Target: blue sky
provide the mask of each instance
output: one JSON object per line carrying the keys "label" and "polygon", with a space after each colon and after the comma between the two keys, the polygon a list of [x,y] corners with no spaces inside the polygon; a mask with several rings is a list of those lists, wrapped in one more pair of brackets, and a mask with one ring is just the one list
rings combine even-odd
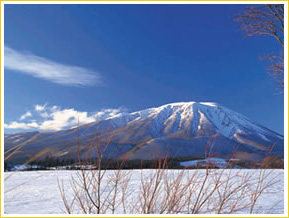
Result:
{"label": "blue sky", "polygon": [[239,29],[239,25],[234,22],[234,16],[244,10],[245,5],[5,5],[4,10],[5,63],[4,80],[4,93],[5,133],[36,130],[59,130],[72,125],[76,117],[82,117],[84,122],[92,121],[96,116],[105,116],[126,111],[135,111],[174,102],[189,101],[217,102],[248,117],[277,132],[283,134],[283,95],[278,94],[276,82],[266,74],[266,62],[260,60],[260,56],[282,52],[278,42],[267,36],[246,37]]}

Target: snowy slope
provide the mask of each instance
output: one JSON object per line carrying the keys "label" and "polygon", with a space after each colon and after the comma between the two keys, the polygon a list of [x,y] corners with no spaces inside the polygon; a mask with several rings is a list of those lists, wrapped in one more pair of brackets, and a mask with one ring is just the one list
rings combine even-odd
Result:
{"label": "snowy slope", "polygon": [[[170,156],[196,156],[204,154],[206,144],[214,137],[219,136],[214,144],[215,150],[219,155],[224,156],[231,154],[237,146],[241,155],[251,159],[252,155],[257,159],[264,155],[273,146],[272,152],[279,155],[283,154],[284,145],[283,136],[270,130],[242,115],[216,103],[196,102],[182,102],[167,104],[159,107],[151,108],[131,113],[124,113],[101,120],[96,123],[85,124],[79,127],[79,133],[82,144],[86,144],[93,139],[96,128],[100,132],[104,132],[111,137],[111,149],[119,149],[119,154],[130,152],[130,159],[152,159],[152,154],[157,150],[161,153],[168,151]],[[65,153],[69,156],[74,157],[76,151],[75,147],[77,134],[76,128],[68,130],[49,133],[41,133],[35,137],[32,142],[26,143],[25,148],[33,153],[40,152],[43,148],[52,147],[58,152],[58,156]],[[13,145],[18,144],[20,139],[26,137],[21,137],[21,134],[5,136],[5,150]]]}
{"label": "snowy slope", "polygon": [[255,133],[265,140],[270,141],[266,136],[271,136],[283,139],[283,137],[254,122],[242,115],[215,103],[195,102],[182,102],[180,103],[174,103],[165,105],[136,112],[129,114],[125,114],[114,117],[106,118],[113,120],[117,127],[121,127],[132,121],[137,121],[146,119],[153,119],[153,124],[151,127],[152,134],[156,135],[160,133],[161,130],[165,130],[166,133],[173,133],[180,129],[191,128],[191,133],[192,135],[205,128],[207,124],[213,125],[216,131],[229,138],[233,139],[235,134],[244,133]]}

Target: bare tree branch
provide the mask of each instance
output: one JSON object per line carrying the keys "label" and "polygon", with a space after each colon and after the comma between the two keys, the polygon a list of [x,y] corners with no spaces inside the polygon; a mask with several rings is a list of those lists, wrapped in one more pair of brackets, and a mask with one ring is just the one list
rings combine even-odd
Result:
{"label": "bare tree branch", "polygon": [[[272,37],[277,40],[280,45],[281,45],[283,50],[284,44],[284,4],[269,4],[271,5],[253,6],[248,7],[242,14],[240,14],[236,17],[236,21],[241,25],[241,30],[245,31],[247,36],[262,35],[267,35]],[[266,56],[262,58],[269,61],[269,65],[268,70],[269,75],[277,80],[280,87],[281,92],[283,92],[284,84],[284,59],[283,55],[279,56]]]}
{"label": "bare tree branch", "polygon": [[284,13],[281,12],[284,11],[284,5],[279,4],[277,5],[271,5],[253,6],[249,7],[241,14],[236,17],[236,21],[241,25],[241,29],[246,32],[246,36],[261,35],[268,35],[273,37],[279,42],[282,47],[284,47]]}

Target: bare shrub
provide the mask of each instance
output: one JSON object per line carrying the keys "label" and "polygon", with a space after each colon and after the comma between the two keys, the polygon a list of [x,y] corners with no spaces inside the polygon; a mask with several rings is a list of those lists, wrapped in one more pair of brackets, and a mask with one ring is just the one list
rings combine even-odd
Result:
{"label": "bare shrub", "polygon": [[[116,162],[117,166],[113,166],[116,169],[108,172],[107,169],[110,163],[110,160],[114,158],[116,154],[108,151],[110,140],[107,134],[105,135],[102,131],[99,135],[96,129],[94,138],[91,142],[83,161],[81,157],[79,138],[78,136],[78,162],[80,169],[75,176],[72,177],[71,184],[74,195],[73,199],[68,204],[68,202],[63,185],[59,185],[61,196],[63,202],[67,213],[72,213],[75,206],[82,211],[82,213],[90,214],[111,213],[115,213],[116,208],[122,206],[124,213],[126,210],[125,199],[128,194],[128,184],[130,180],[131,173],[128,171],[122,171],[125,162],[125,158],[121,162]],[[121,195],[121,198],[117,197]]]}
{"label": "bare shrub", "polygon": [[167,156],[157,159],[155,169],[142,169],[136,172],[140,174],[140,181],[136,184],[131,181],[133,170],[123,170],[127,158],[123,157],[122,161],[115,162],[114,170],[108,170],[108,160],[103,164],[105,153],[108,149],[109,143],[104,143],[103,138],[98,136],[96,132],[94,141],[90,144],[89,149],[90,159],[94,149],[96,153],[96,159],[92,162],[87,156],[85,161],[79,161],[84,167],[73,176],[71,183],[73,192],[73,196],[69,201],[66,195],[64,186],[59,181],[59,187],[64,207],[67,213],[72,213],[101,214],[105,213],[156,214],[174,214],[178,213],[187,214],[202,214],[213,213],[217,214],[230,213],[240,213],[244,212],[257,213],[258,211],[257,205],[260,196],[264,194],[268,188],[277,182],[278,175],[273,176],[272,170],[260,169],[254,171],[237,169],[232,169],[230,161],[227,162],[227,166],[223,169],[216,169],[211,162],[213,147],[219,135],[213,136],[213,143],[207,142],[205,156],[207,162],[204,170],[190,170],[186,168],[178,170],[168,169],[169,163]]}

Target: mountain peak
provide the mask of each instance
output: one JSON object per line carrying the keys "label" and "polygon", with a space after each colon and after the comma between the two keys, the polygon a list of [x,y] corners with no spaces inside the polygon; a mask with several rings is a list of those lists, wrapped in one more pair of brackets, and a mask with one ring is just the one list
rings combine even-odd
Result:
{"label": "mountain peak", "polygon": [[174,106],[191,106],[195,104],[200,104],[208,106],[217,107],[215,106],[219,106],[221,105],[215,102],[199,102],[193,101],[189,101],[187,102],[179,102],[169,103],[161,106],[159,107]]}
{"label": "mountain peak", "polygon": [[[119,114],[96,122],[84,125],[79,127],[79,133],[81,136],[83,145],[93,139],[96,128],[100,132],[105,132],[112,136],[111,142],[117,149],[121,148],[123,152],[131,152],[130,159],[150,159],[158,151],[165,153],[169,151],[171,156],[191,156],[204,155],[206,145],[209,140],[212,144],[212,138],[218,136],[214,149],[221,155],[232,155],[237,144],[242,155],[246,154],[246,158],[250,154],[260,157],[264,156],[269,147],[273,145],[275,154],[283,154],[284,150],[284,140],[282,136],[270,130],[240,114],[216,103],[208,102],[199,102],[192,101],[188,102],[177,102],[130,113]],[[29,143],[24,147],[42,148],[51,145],[56,145],[60,146],[64,153],[68,150],[73,148],[75,142],[77,142],[77,135],[75,129],[50,133],[43,133],[37,137],[35,141]],[[5,136],[5,149],[9,144],[13,145],[18,139],[12,136]],[[26,136],[19,134],[20,138],[28,138],[31,136]],[[67,148],[67,143],[71,144],[71,148]],[[71,150],[71,155],[76,151]]]}

